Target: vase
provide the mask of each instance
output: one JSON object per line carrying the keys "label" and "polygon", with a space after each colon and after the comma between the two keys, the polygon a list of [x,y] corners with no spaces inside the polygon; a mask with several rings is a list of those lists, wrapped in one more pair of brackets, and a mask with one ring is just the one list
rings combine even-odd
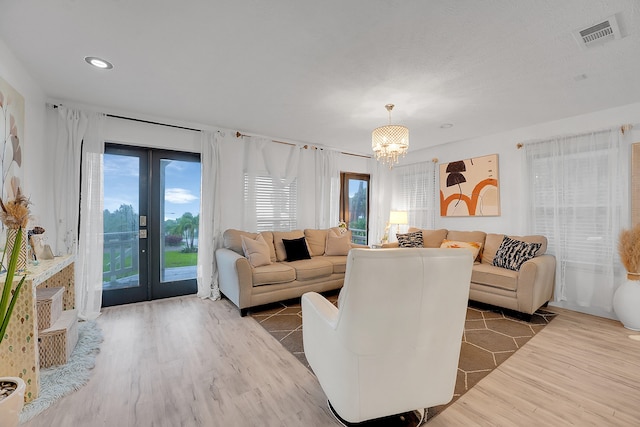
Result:
{"label": "vase", "polygon": [[[16,272],[22,272],[26,270],[27,260],[27,238],[26,233],[23,232],[19,254],[16,266]],[[5,263],[4,268],[6,268],[9,261],[16,237],[17,237],[18,229],[12,229],[8,228],[7,231],[7,236],[5,249],[4,262]]]}
{"label": "vase", "polygon": [[24,404],[24,395],[26,386],[24,381],[20,378],[16,377],[0,377],[0,382],[8,382],[17,384],[16,389],[7,397],[1,400],[0,401],[0,424],[4,427],[14,427],[18,425],[19,421],[19,416]]}
{"label": "vase", "polygon": [[618,318],[622,323],[625,328],[635,331],[640,331],[640,273],[629,273],[626,280],[619,286],[614,295],[613,302],[614,310]]}

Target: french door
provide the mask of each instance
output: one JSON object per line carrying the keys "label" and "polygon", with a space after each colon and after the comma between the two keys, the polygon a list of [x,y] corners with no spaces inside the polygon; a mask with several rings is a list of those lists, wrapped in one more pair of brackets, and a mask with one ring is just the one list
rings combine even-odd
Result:
{"label": "french door", "polygon": [[198,230],[200,202],[200,154],[106,144],[104,158],[104,207],[103,306],[108,306],[197,293],[196,275]]}

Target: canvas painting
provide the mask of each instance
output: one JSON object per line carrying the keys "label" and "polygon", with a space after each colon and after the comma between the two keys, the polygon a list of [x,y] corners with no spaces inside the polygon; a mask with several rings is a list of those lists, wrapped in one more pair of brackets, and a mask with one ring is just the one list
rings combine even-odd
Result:
{"label": "canvas painting", "polygon": [[14,198],[22,177],[22,149],[24,142],[24,98],[11,86],[6,81],[0,77],[0,136],[2,144],[0,156],[0,164],[2,168],[2,174],[0,178],[0,184],[2,200],[9,200]]}
{"label": "canvas painting", "polygon": [[498,154],[440,164],[439,178],[440,182],[440,206],[441,216],[500,216],[498,161]]}

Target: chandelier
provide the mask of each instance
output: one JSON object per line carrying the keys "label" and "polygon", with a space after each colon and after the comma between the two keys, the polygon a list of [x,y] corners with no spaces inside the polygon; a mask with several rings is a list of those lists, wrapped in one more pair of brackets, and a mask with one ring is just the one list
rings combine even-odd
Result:
{"label": "chandelier", "polygon": [[409,146],[409,132],[408,128],[404,126],[391,124],[391,110],[395,107],[392,103],[385,106],[389,115],[389,125],[379,127],[373,130],[372,135],[372,146],[376,159],[381,162],[388,165],[390,169],[398,162],[398,158],[405,155]]}

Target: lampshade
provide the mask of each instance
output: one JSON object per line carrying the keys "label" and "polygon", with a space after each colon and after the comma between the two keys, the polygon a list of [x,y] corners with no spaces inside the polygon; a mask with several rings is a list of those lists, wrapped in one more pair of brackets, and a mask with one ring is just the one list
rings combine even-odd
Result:
{"label": "lampshade", "polygon": [[372,135],[372,148],[377,160],[386,164],[391,168],[397,162],[399,157],[403,157],[407,152],[409,145],[409,132],[408,128],[404,126],[391,124],[391,111],[395,105],[388,103],[385,107],[389,113],[389,125],[379,127],[373,130]]}
{"label": "lampshade", "polygon": [[407,211],[390,211],[389,223],[401,225],[408,224],[408,215]]}

